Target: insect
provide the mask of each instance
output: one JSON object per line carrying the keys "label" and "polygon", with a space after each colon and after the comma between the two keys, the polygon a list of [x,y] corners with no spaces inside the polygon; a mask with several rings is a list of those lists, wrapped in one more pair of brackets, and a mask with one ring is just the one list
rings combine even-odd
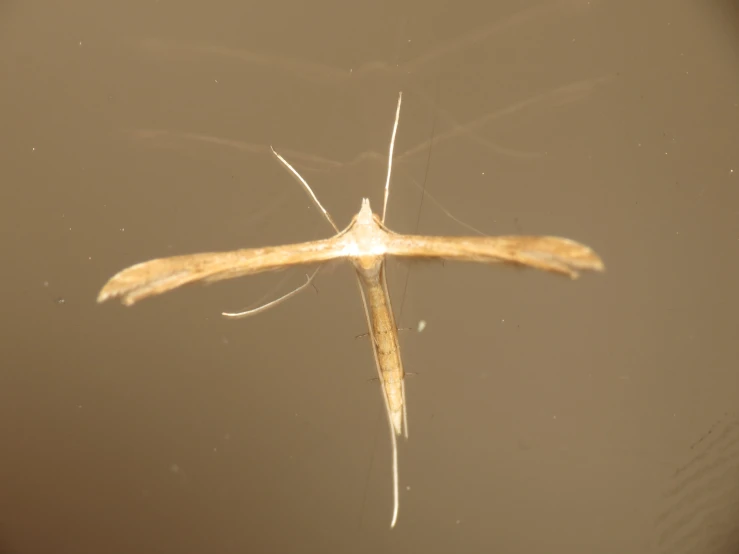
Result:
{"label": "insect", "polygon": [[[393,154],[402,98],[399,93],[389,151],[382,217],[373,213],[368,199],[363,198],[360,209],[345,229],[340,230],[305,180],[280,154],[272,150],[277,159],[295,176],[336,232],[334,236],[326,239],[289,245],[167,257],[136,264],[117,273],[104,285],[97,298],[99,303],[119,296],[125,305],[198,281],[211,282],[299,265],[320,263],[347,258],[355,268],[365,312],[379,380],[391,432],[393,487],[393,509],[391,528],[396,524],[399,507],[399,489],[397,439],[408,434],[404,373],[399,347],[397,329],[387,287],[385,262],[387,255],[408,258],[442,259],[483,263],[503,263],[534,268],[575,278],[581,270],[603,271],[604,266],[599,256],[587,246],[565,238],[546,236],[463,237],[406,235],[394,233],[384,225],[390,188]],[[229,317],[243,317],[256,314],[288,298],[306,287],[320,270],[320,266],[301,287],[259,308],[239,313],[223,313]]]}

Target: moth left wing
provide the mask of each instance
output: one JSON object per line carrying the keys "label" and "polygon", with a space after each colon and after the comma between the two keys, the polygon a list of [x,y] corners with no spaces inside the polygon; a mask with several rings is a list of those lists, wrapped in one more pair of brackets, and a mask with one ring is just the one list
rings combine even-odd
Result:
{"label": "moth left wing", "polygon": [[439,236],[424,236],[389,234],[386,240],[386,254],[404,257],[429,258],[439,258],[451,260],[484,263],[508,263],[566,275],[572,278],[577,278],[581,270],[604,271],[603,261],[592,249],[580,243],[564,238],[545,236],[451,237]]}
{"label": "moth left wing", "polygon": [[102,302],[115,297],[120,297],[124,305],[131,305],[144,298],[163,293],[187,284],[199,281],[209,282],[234,278],[270,270],[274,270],[296,265],[324,262],[344,256],[342,245],[333,237],[328,239],[289,245],[177,256],[157,259],[137,264],[120,271],[107,282],[98,295],[97,301]]}

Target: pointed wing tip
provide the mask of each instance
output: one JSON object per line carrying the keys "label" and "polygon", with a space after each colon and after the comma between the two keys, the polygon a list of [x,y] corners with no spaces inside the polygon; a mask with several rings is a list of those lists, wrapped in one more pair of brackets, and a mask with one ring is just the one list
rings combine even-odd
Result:
{"label": "pointed wing tip", "polygon": [[596,259],[588,262],[588,263],[580,265],[575,269],[585,271],[592,271],[596,272],[601,273],[605,271],[605,267],[602,261],[598,258]]}
{"label": "pointed wing tip", "polygon": [[116,297],[122,296],[121,299],[121,303],[124,305],[131,305],[133,302],[127,301],[126,297],[118,293],[112,293],[101,291],[96,300],[98,304],[101,304]]}
{"label": "pointed wing tip", "polygon": [[575,247],[571,253],[569,263],[573,278],[579,277],[579,271],[586,271],[605,272],[605,266],[600,256],[592,249],[580,243],[566,239],[569,244]]}
{"label": "pointed wing tip", "polygon": [[102,303],[114,298],[121,298],[121,302],[125,305],[130,305],[133,303],[130,299],[132,291],[137,290],[137,286],[132,286],[130,281],[127,277],[132,271],[139,268],[142,264],[136,264],[136,265],[123,269],[111,277],[105,284],[100,291],[97,297],[97,303]]}
{"label": "pointed wing tip", "polygon": [[601,258],[597,254],[591,250],[589,258],[586,263],[582,269],[594,271],[601,273],[605,271],[605,265]]}
{"label": "pointed wing tip", "polygon": [[597,258],[597,261],[579,264],[575,266],[570,268],[568,272],[571,279],[578,279],[583,271],[592,271],[596,272],[601,273],[605,272],[605,267],[601,260]]}
{"label": "pointed wing tip", "polygon": [[100,291],[96,299],[97,303],[102,303],[116,296],[115,292],[110,290],[110,280]]}
{"label": "pointed wing tip", "polygon": [[126,306],[130,306],[138,300],[131,290],[125,290],[115,285],[112,279],[103,287],[97,297],[97,303],[100,304],[114,298],[120,298],[121,303]]}
{"label": "pointed wing tip", "polygon": [[121,303],[126,306],[130,306],[146,297],[166,291],[173,287],[166,287],[170,280],[179,276],[181,272],[167,272],[160,269],[162,262],[168,262],[166,258],[139,263],[126,268],[113,275],[105,284],[100,291],[96,302],[101,303],[114,298],[120,298]]}

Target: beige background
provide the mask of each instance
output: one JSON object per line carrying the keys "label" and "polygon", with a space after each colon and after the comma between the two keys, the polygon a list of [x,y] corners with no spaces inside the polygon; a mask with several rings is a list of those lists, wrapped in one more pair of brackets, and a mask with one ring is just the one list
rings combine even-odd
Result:
{"label": "beige background", "polygon": [[[4,284],[0,384],[0,550],[4,553],[402,552],[739,553],[739,379],[737,329],[739,262],[739,32],[736,5],[709,2],[573,0],[469,2],[206,2],[69,0],[65,2],[5,2],[0,9],[2,129],[0,133],[0,213]],[[341,226],[356,212],[364,195],[380,206],[386,152],[397,91],[405,91],[388,225],[399,232],[468,234],[413,184],[423,187],[457,218],[489,234],[542,233],[571,237],[593,246],[606,261],[607,273],[573,282],[548,275],[472,265],[391,263],[390,287],[401,327],[428,326],[400,337],[408,378],[410,437],[400,450],[401,508],[397,529],[390,531],[391,489],[388,434],[369,344],[358,338],[366,327],[351,269],[343,264],[321,275],[316,288],[257,318],[225,322],[219,311],[241,309],[302,283],[302,270],[180,290],[130,308],[93,302],[107,278],[127,265],[154,257],[293,242],[328,236],[330,228],[266,148],[271,143],[299,167]]]}

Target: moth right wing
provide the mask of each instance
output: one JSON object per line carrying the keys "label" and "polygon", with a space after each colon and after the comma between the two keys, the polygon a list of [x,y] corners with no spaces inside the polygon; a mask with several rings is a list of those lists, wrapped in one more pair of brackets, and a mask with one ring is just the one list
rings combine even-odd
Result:
{"label": "moth right wing", "polygon": [[298,265],[324,262],[345,256],[342,244],[333,237],[328,239],[290,245],[178,256],[156,259],[130,266],[116,274],[107,282],[98,295],[97,301],[102,302],[115,297],[120,297],[124,305],[131,305],[144,298],[163,293],[187,284],[200,281],[210,282],[238,277]]}
{"label": "moth right wing", "polygon": [[449,237],[441,236],[422,236],[389,234],[386,240],[386,254],[404,257],[437,258],[452,260],[485,263],[508,263],[566,275],[572,278],[577,278],[581,270],[604,271],[604,265],[600,257],[590,248],[571,239],[547,236]]}

